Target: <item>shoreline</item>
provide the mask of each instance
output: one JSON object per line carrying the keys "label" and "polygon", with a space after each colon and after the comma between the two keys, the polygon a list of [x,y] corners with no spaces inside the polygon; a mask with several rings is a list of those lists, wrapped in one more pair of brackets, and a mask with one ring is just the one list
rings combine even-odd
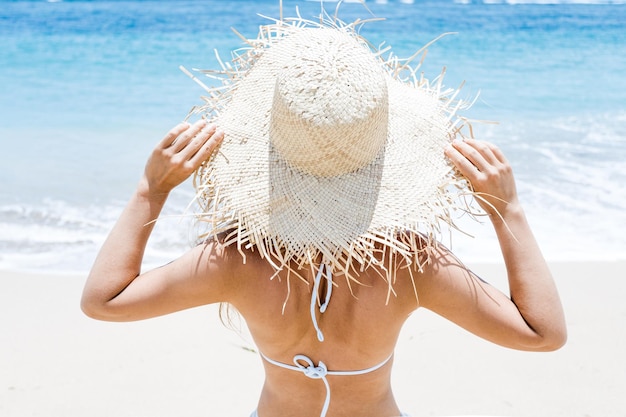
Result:
{"label": "shoreline", "polygon": [[[546,260],[554,276],[567,272],[573,265],[584,265],[586,270],[595,265],[602,269],[610,268],[611,272],[614,268],[616,274],[619,272],[618,265],[614,264],[622,264],[626,269],[626,254],[622,256],[618,255],[608,255],[605,257],[598,256],[585,259],[571,259],[568,257],[559,257]],[[34,276],[71,277],[85,279],[89,273],[89,270],[65,269],[67,270],[58,269],[44,270],[40,267],[36,268],[32,268],[8,267],[0,264],[0,278],[7,275]],[[504,264],[502,260],[498,260],[487,258],[472,260],[463,259],[466,266],[478,273],[483,271],[489,274],[504,274]],[[157,263],[145,264],[141,271],[146,271],[152,269],[157,268],[168,262],[164,260],[163,263]],[[488,282],[497,285],[501,280],[496,278],[494,283],[487,279]]]}
{"label": "shoreline", "polygon": [[[262,364],[250,339],[224,327],[219,321],[216,305],[201,307],[158,318],[133,323],[106,323],[89,319],[80,312],[79,301],[85,274],[78,273],[64,274],[0,271],[0,331],[5,341],[0,346],[0,414],[7,417],[44,414],[49,417],[202,416],[247,416],[255,408],[263,377]],[[626,345],[626,334],[623,330],[626,311],[621,295],[626,288],[626,280],[621,279],[626,261],[550,262],[563,301],[569,332],[569,341],[561,350],[550,353],[517,352],[485,342],[426,310],[419,310],[410,317],[399,337],[392,381],[397,400],[403,410],[414,416],[489,415],[540,417],[622,417],[626,406],[623,395],[626,360],[622,353]],[[501,278],[505,266],[496,262],[468,264],[474,271],[500,289],[506,282]]]}

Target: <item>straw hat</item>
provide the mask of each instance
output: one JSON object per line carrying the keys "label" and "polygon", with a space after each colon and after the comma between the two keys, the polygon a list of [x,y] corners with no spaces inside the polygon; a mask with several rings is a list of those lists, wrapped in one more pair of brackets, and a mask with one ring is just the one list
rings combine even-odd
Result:
{"label": "straw hat", "polygon": [[278,20],[262,28],[257,39],[247,40],[248,48],[234,52],[233,61],[218,71],[204,71],[223,76],[224,86],[206,89],[210,92],[203,105],[192,110],[216,122],[226,135],[220,149],[196,173],[197,200],[203,209],[199,217],[210,225],[210,235],[230,231],[229,243],[257,250],[279,270],[294,262],[300,266],[322,262],[353,279],[359,269],[382,262],[382,255],[403,258],[407,265],[419,265],[417,253],[425,248],[415,240],[419,233],[431,245],[435,244],[440,222],[451,223],[451,212],[463,205],[455,197],[456,190],[466,192],[468,186],[445,158],[444,147],[453,139],[462,124],[451,107],[456,92],[416,77],[414,68],[390,54],[386,58],[357,33],[358,23],[348,25],[337,20],[316,22],[296,18]]}

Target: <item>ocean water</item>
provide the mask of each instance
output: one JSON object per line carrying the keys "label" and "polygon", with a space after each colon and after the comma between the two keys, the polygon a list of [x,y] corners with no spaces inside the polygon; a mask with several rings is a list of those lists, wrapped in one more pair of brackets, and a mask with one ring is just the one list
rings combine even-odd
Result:
{"label": "ocean water", "polygon": [[[198,102],[203,91],[177,68],[180,64],[188,68],[216,68],[215,49],[226,59],[230,50],[242,46],[231,27],[248,37],[255,37],[266,16],[279,17],[278,0],[248,1],[167,0],[155,1],[0,1],[0,142],[2,149],[0,171],[0,268],[39,270],[59,272],[88,270],[103,240],[133,190],[152,146]],[[469,100],[479,95],[475,105],[462,114],[470,119],[498,121],[494,124],[474,123],[475,134],[500,146],[514,166],[521,199],[548,260],[626,259],[626,6],[623,1],[456,1],[450,0],[405,2],[390,0],[384,2],[366,1],[367,8],[348,2],[339,7],[339,17],[345,21],[376,16],[387,20],[365,24],[362,33],[375,44],[386,43],[401,57],[406,57],[442,33],[453,32],[431,45],[421,70],[431,79],[446,68],[445,85],[455,88],[465,81],[461,95]],[[186,208],[194,193],[187,183],[174,192],[150,244],[145,261],[151,266],[166,262],[187,250],[194,240],[194,224]],[[498,245],[488,225],[461,219],[461,223],[475,238],[446,234],[443,240],[467,261],[499,260]],[[321,11],[320,2],[284,0],[284,16],[294,15],[297,6],[303,17],[315,18]],[[326,10],[333,15],[337,3],[325,2]]]}

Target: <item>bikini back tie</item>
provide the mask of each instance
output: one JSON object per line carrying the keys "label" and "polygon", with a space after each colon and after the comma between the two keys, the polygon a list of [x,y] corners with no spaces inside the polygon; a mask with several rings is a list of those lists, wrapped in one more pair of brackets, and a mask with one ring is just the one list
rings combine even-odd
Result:
{"label": "bikini back tie", "polygon": [[329,371],[324,363],[321,360],[316,367],[314,363],[308,356],[299,354],[294,356],[294,365],[287,364],[270,359],[262,353],[260,353],[264,360],[276,366],[287,369],[299,372],[312,379],[321,379],[324,383],[326,390],[326,396],[320,417],[325,417],[329,407],[331,395],[330,388],[326,375],[333,375],[348,376],[366,374],[374,371],[385,365],[391,358],[393,353],[382,362],[372,367],[363,370],[343,371]]}

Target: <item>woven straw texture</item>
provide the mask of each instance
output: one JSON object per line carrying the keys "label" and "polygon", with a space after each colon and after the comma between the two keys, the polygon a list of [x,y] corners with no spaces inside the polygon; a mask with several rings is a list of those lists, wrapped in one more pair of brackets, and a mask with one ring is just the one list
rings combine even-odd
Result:
{"label": "woven straw texture", "polygon": [[[355,278],[359,270],[389,258],[420,267],[418,253],[435,244],[441,222],[452,224],[451,211],[465,208],[456,195],[469,192],[467,184],[444,157],[444,148],[458,132],[462,123],[454,117],[449,91],[442,93],[440,84],[433,88],[425,79],[401,76],[409,67],[391,58],[384,59],[356,31],[356,26],[336,21],[315,23],[298,19],[283,19],[261,29],[258,39],[248,40],[249,48],[235,54],[233,62],[222,69],[225,87],[211,90],[205,104],[193,110],[218,123],[225,133],[225,138],[218,152],[198,170],[195,181],[202,210],[198,217],[209,224],[209,235],[230,232],[229,243],[256,250],[279,270],[294,262],[300,266],[322,262],[349,278]],[[427,240],[427,247],[416,244],[418,235]]]}

